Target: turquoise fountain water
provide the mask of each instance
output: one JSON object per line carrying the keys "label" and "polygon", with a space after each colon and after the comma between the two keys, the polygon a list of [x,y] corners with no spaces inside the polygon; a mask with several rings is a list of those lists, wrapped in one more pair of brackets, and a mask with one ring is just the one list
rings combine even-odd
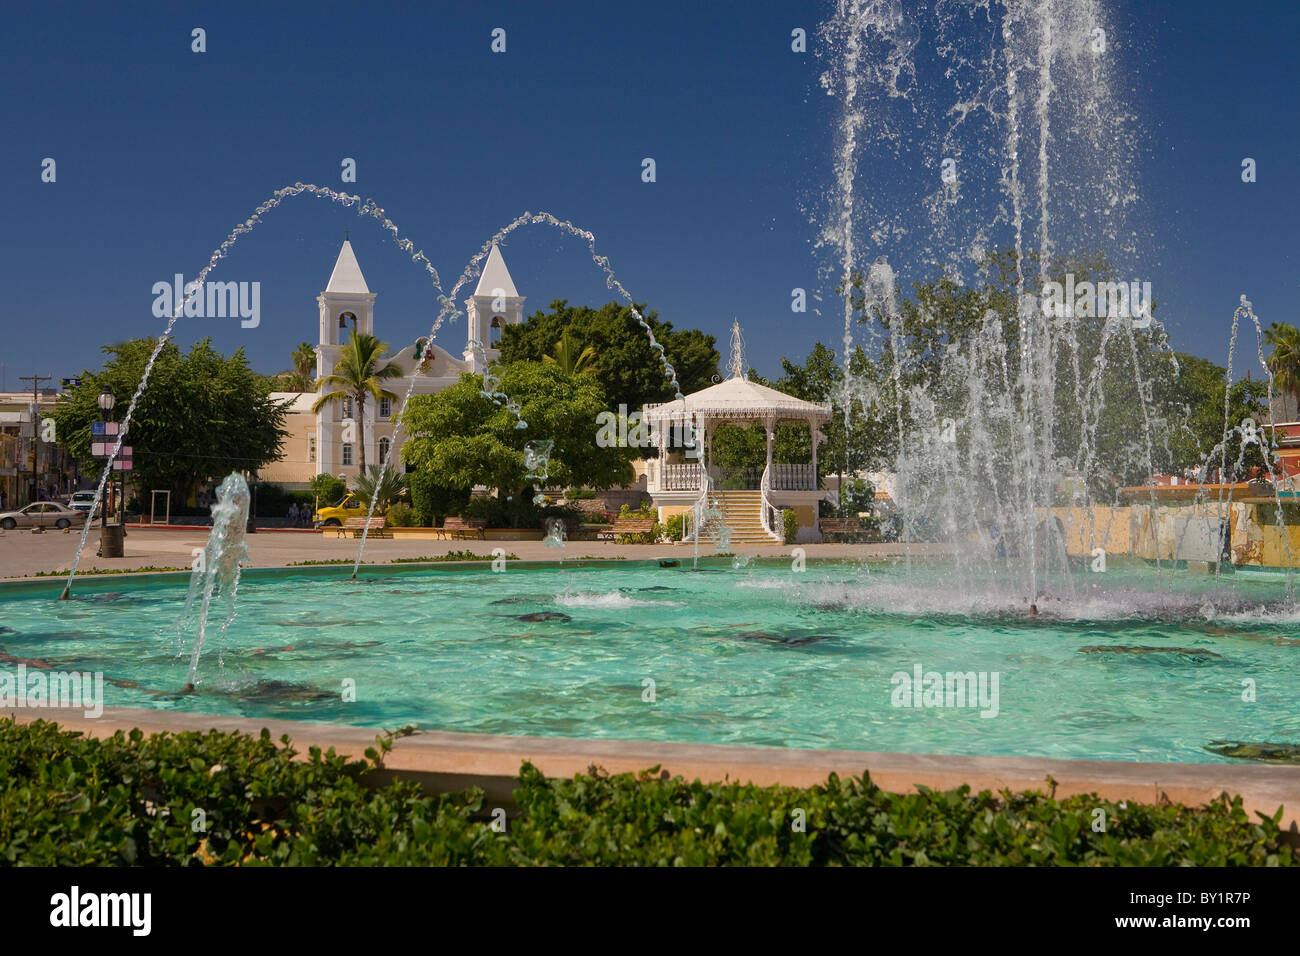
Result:
{"label": "turquoise fountain water", "polygon": [[[799,573],[787,563],[702,560],[700,571],[638,563],[528,570],[368,568],[356,581],[333,569],[244,573],[237,614],[225,632],[225,678],[179,696],[175,655],[158,636],[169,632],[186,591],[180,575],[164,585],[87,580],[69,602],[48,596],[6,599],[2,645],[6,661],[38,659],[57,669],[104,671],[109,705],[389,727],[407,724],[454,731],[940,753],[1022,754],[1074,758],[1196,762],[1222,759],[1206,748],[1218,740],[1293,741],[1300,737],[1300,619],[1285,605],[1282,579],[1242,575],[1231,589],[1207,574],[1189,578],[1177,593],[1166,588],[1165,573],[1139,565],[1079,579],[1072,599],[1046,603],[1036,619],[964,598],[945,586],[951,570],[916,559],[910,574],[900,566],[811,566]],[[899,676],[919,668],[925,673],[974,672],[997,680],[997,701],[969,707],[898,706]],[[654,703],[642,699],[645,678],[657,684]],[[1260,690],[1254,703],[1242,700],[1246,680]]]}

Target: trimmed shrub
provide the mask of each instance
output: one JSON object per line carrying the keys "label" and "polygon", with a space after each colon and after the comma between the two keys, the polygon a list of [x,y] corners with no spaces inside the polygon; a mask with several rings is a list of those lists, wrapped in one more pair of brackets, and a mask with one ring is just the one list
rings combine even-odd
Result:
{"label": "trimmed shrub", "polygon": [[[479,791],[430,797],[412,783],[365,785],[406,728],[382,734],[360,762],[314,748],[298,761],[288,739],[220,732],[144,735],[139,729],[95,741],[42,721],[22,725],[0,719],[0,862],[12,865],[503,865],[976,865],[1291,866],[1296,858],[1279,827],[1282,813],[1250,819],[1239,798],[1219,797],[1204,806],[1117,804],[1088,793],[1058,800],[1049,793],[957,790],[893,794],[877,788],[867,776],[806,788],[694,782],[660,776],[658,766],[637,775],[608,775],[597,769],[570,779],[548,780],[531,764],[523,764],[514,798],[521,815],[497,834]],[[1097,809],[1106,812],[1106,832],[1092,832]],[[201,812],[207,831],[192,827]]]}
{"label": "trimmed shrub", "polygon": [[417,527],[417,514],[411,506],[404,502],[397,502],[389,507],[385,516],[387,525],[395,527]]}
{"label": "trimmed shrub", "polygon": [[664,534],[671,541],[681,541],[684,535],[684,515],[679,513],[668,516],[663,524]]}

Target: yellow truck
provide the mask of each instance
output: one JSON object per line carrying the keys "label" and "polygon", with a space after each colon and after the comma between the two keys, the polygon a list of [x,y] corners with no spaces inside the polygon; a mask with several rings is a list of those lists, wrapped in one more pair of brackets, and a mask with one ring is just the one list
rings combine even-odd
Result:
{"label": "yellow truck", "polygon": [[349,492],[333,506],[319,508],[315,513],[314,520],[317,527],[334,527],[341,526],[348,518],[362,518],[366,516],[368,509],[367,504],[359,500],[353,493]]}

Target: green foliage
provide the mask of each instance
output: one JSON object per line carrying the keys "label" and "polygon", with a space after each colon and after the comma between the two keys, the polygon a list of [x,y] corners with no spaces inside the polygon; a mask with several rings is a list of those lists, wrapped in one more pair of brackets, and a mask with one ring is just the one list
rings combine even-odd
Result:
{"label": "green foliage", "polygon": [[519,528],[544,529],[547,519],[560,519],[571,525],[575,525],[584,519],[585,515],[576,509],[552,504],[544,507],[535,504],[531,496],[475,497],[461,510],[461,516],[486,520],[488,528]]}
{"label": "green foliage", "polygon": [[557,365],[565,375],[572,376],[588,371],[595,371],[596,350],[589,346],[583,348],[567,329],[554,346],[552,353],[542,356],[541,362]]}
{"label": "green foliage", "polygon": [[710,462],[725,472],[755,471],[761,474],[766,464],[766,431],[761,423],[746,425],[734,423],[723,423],[714,428],[711,439]]}
{"label": "green foliage", "polygon": [[1266,361],[1269,369],[1273,375],[1276,389],[1295,398],[1300,398],[1300,330],[1289,324],[1274,322],[1264,333],[1264,341],[1272,350]]}
{"label": "green foliage", "polygon": [[[129,479],[138,489],[171,489],[175,505],[185,504],[200,486],[236,471],[252,471],[278,459],[285,437],[286,407],[270,398],[271,387],[263,377],[250,369],[241,347],[227,358],[212,348],[209,339],[202,339],[183,355],[172,341],[164,345],[134,413],[125,444],[133,448],[133,471]],[[116,401],[111,417],[122,420],[157,341],[146,337],[103,347],[110,357],[102,371],[82,370],[80,386],[63,394],[53,413],[60,443],[76,457],[87,474],[99,475],[105,460],[91,457],[91,425],[103,417],[97,403],[102,386],[110,387]]]}
{"label": "green foliage", "polygon": [[[1223,439],[1227,370],[1203,359],[1170,351],[1167,333],[1155,322],[1145,329],[1099,316],[1076,315],[1065,327],[1052,327],[1054,405],[1051,409],[1053,456],[1106,481],[1110,491],[1149,480],[1151,473],[1200,466]],[[865,295],[862,275],[852,276],[850,294],[861,319],[897,343],[897,369],[893,347],[864,365],[866,383],[883,401],[870,413],[868,429],[880,435],[879,448],[889,449],[897,443],[897,429],[890,424],[898,404],[909,422],[912,390],[924,388],[939,414],[957,417],[968,392],[971,365],[956,365],[956,374],[944,374],[944,358],[958,355],[969,357],[980,334],[995,335],[1006,344],[1006,367],[995,375],[1015,384],[1020,374],[1017,266],[1014,250],[991,253],[970,283],[959,283],[949,278],[914,284],[912,296],[901,301],[895,319],[883,314],[877,298]],[[1077,284],[1114,281],[1114,269],[1101,254],[1085,252],[1052,260],[1045,278],[1059,282],[1072,273]],[[1265,421],[1262,382],[1236,383],[1228,395],[1230,428],[1246,417]],[[1043,280],[1035,253],[1025,257],[1026,294],[1041,299]],[[1228,443],[1227,462],[1232,465],[1244,451],[1244,467],[1262,462],[1258,444],[1243,449],[1239,438]],[[1009,425],[1002,423],[1003,434],[993,434],[995,449],[1014,447]],[[1004,473],[1014,466],[1001,460],[991,470]],[[967,454],[960,427],[956,455]],[[982,365],[976,374],[995,376],[994,369]],[[1288,361],[1283,347],[1278,362],[1281,371]],[[935,422],[912,422],[914,427],[934,427]]]}
{"label": "green foliage", "polygon": [[[1275,816],[1250,819],[1239,798],[1220,797],[1202,807],[1111,803],[1089,794],[1058,800],[1041,792],[934,791],[888,794],[863,777],[806,788],[691,782],[650,771],[610,776],[597,769],[570,779],[550,780],[525,762],[513,800],[520,813],[498,834],[480,791],[430,797],[410,782],[365,786],[365,773],[383,764],[410,727],[382,733],[361,763],[312,747],[305,759],[295,759],[288,740],[217,732],[144,735],[138,729],[102,740],[87,739],[44,722],[23,725],[0,722],[0,863],[56,866],[341,865],[639,865],[643,866],[740,865],[976,865],[1291,866],[1296,861]],[[1105,811],[1106,832],[1091,830],[1096,809]],[[195,832],[200,810],[207,830]]]}
{"label": "green foliage", "polygon": [[799,528],[797,514],[792,508],[784,508],[782,511],[783,537],[786,544],[792,544],[796,542]]}
{"label": "green foliage", "polygon": [[1259,442],[1243,445],[1239,434],[1224,440],[1225,396],[1227,400],[1226,416],[1231,429],[1249,417],[1261,425],[1260,432],[1266,434],[1262,426],[1267,420],[1267,382],[1256,379],[1241,379],[1229,386],[1226,369],[1206,359],[1183,353],[1174,353],[1163,373],[1154,381],[1153,394],[1158,404],[1171,410],[1162,445],[1160,465],[1177,472],[1187,467],[1236,467],[1240,457],[1239,473],[1265,463]]}
{"label": "green foliage", "polygon": [[322,505],[332,505],[341,499],[347,491],[346,481],[328,473],[321,473],[313,477],[309,486],[314,496],[318,498]]}
{"label": "green foliage", "polygon": [[568,488],[564,493],[564,497],[569,500],[590,500],[597,497],[597,493],[594,489],[576,488]]}
{"label": "green foliage", "polygon": [[849,479],[844,482],[843,491],[840,497],[840,505],[841,517],[853,516],[873,512],[875,505],[875,492],[872,483],[864,479]]}
{"label": "green foliage", "polygon": [[308,342],[301,342],[291,354],[291,370],[272,377],[275,390],[301,393],[315,391],[314,375],[316,363],[315,346]]}
{"label": "green foliage", "polygon": [[417,515],[414,509],[408,504],[404,502],[399,502],[390,506],[385,513],[386,525],[393,527],[417,527]]}
{"label": "green foliage", "polygon": [[377,463],[362,471],[355,481],[354,491],[361,502],[368,507],[377,492],[378,498],[376,509],[381,512],[392,502],[405,496],[407,492],[405,476],[392,467],[385,469]]}
{"label": "green foliage", "polygon": [[[566,334],[594,352],[598,360],[591,372],[612,405],[625,403],[631,411],[649,403],[669,400],[674,396],[659,360],[629,307],[610,302],[599,309],[569,305],[564,299],[552,302],[548,311],[535,313],[521,324],[504,328],[500,345],[500,357],[503,364],[525,361],[540,362]],[[668,322],[661,322],[655,313],[637,305],[674,368],[684,394],[708,387],[719,369],[715,337],[694,329],[677,330]]]}
{"label": "green foliage", "polygon": [[657,520],[658,508],[651,502],[643,502],[638,508],[634,509],[628,504],[624,504],[620,507],[617,517],[628,519],[651,519],[655,521],[648,533],[616,534],[614,538],[615,543],[623,544],[646,543],[653,543],[658,540],[662,533],[662,527]]}
{"label": "green foliage", "polygon": [[[529,440],[553,440],[547,487],[578,485],[606,488],[630,482],[633,448],[600,448],[596,443],[596,418],[607,406],[604,390],[594,375],[567,376],[555,365],[532,362],[517,362],[499,366],[499,389],[521,405],[519,418],[482,395],[483,377],[463,374],[459,382],[436,394],[413,397],[407,406],[403,423],[410,436],[402,449],[405,460],[451,487],[469,488],[478,483],[498,490],[503,498],[532,499],[526,492],[536,484],[525,465],[524,447]],[[527,427],[517,428],[520,419]]]}
{"label": "green foliage", "polygon": [[460,514],[469,501],[472,493],[470,485],[460,488],[448,487],[438,482],[427,467],[408,473],[406,477],[418,526],[436,526],[442,524],[448,514]]}
{"label": "green foliage", "polygon": [[670,541],[681,541],[684,536],[684,529],[685,515],[679,513],[669,515],[663,524],[664,534]]}

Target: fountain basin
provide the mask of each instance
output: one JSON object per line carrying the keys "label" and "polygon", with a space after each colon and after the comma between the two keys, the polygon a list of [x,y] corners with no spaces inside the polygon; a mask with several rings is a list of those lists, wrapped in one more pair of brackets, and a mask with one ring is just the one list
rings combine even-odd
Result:
{"label": "fountain basin", "polygon": [[[483,565],[367,568],[352,582],[348,566],[246,571],[220,668],[209,647],[200,666],[197,693],[178,694],[186,674],[169,631],[185,594],[185,574],[80,582],[72,600],[60,602],[52,581],[0,585],[6,611],[0,667],[35,661],[56,670],[104,672],[106,705],[201,716],[304,721],[372,728],[413,724],[428,731],[828,750],[1242,765],[1204,748],[1216,741],[1297,743],[1300,729],[1292,704],[1300,693],[1300,619],[1284,600],[1286,581],[1268,576],[1236,576],[1230,588],[1212,576],[1115,563],[1105,575],[1079,575],[1072,595],[1040,600],[1040,615],[1029,619],[1021,598],[994,585],[974,592],[957,586],[951,566],[916,562],[910,576],[900,566],[810,562],[805,572],[761,558],[739,570],[720,560],[702,561],[700,572],[645,562],[511,563],[503,574]],[[970,700],[924,697],[930,675],[973,674]],[[997,701],[986,699],[995,674]]]}

